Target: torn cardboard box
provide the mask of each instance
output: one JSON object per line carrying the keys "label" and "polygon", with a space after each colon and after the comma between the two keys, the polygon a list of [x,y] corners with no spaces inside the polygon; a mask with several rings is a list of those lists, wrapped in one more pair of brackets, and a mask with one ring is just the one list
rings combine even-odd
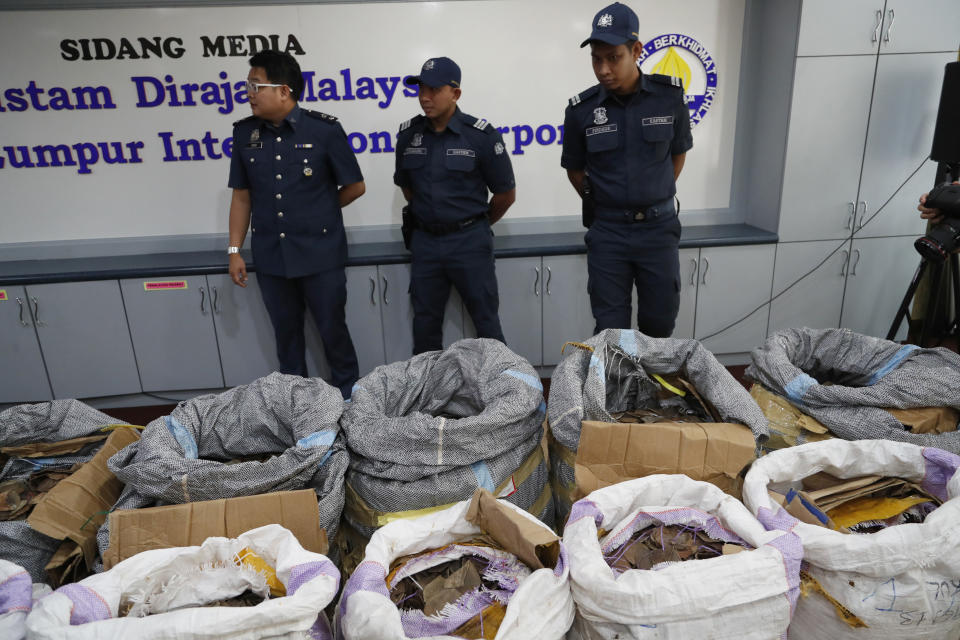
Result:
{"label": "torn cardboard box", "polygon": [[137,428],[121,427],[111,433],[102,447],[92,459],[85,463],[73,474],[62,480],[41,499],[28,518],[28,523],[32,529],[50,537],[65,540],[46,567],[54,586],[83,577],[92,570],[96,554],[96,535],[107,514],[121,494],[123,485],[107,467],[107,460],[120,450],[139,439]]}
{"label": "torn cardboard box", "polygon": [[121,561],[147,550],[201,545],[208,537],[222,537],[235,538],[246,531],[269,524],[279,524],[290,531],[304,548],[317,553],[326,554],[328,550],[326,533],[319,525],[319,509],[316,494],[313,490],[303,489],[250,496],[114,512],[110,514],[110,545],[104,555],[104,566],[108,570]]}
{"label": "torn cardboard box", "polygon": [[683,474],[693,479],[712,483],[727,493],[739,497],[739,472],[755,459],[755,442],[751,430],[743,425],[728,423],[675,423],[631,424],[584,421],[575,463],[576,495],[578,499],[597,489],[628,480],[655,474]]}

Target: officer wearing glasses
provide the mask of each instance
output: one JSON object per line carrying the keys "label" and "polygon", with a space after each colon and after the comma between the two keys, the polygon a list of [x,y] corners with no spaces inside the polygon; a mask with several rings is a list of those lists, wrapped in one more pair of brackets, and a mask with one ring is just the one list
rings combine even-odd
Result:
{"label": "officer wearing glasses", "polygon": [[571,98],[566,110],[561,161],[574,188],[585,201],[586,242],[588,251],[588,287],[597,333],[606,328],[631,328],[631,294],[634,286],[638,295],[637,316],[639,331],[654,337],[670,337],[679,307],[680,278],[678,253],[681,228],[674,202],[676,182],[692,144],[689,115],[680,81],[668,76],[643,74],[636,63],[643,49],[638,39],[639,20],[628,6],[616,2],[599,11],[593,19],[591,36],[580,45],[590,45],[593,69],[599,83]]}
{"label": "officer wearing glasses", "polygon": [[419,75],[406,78],[407,84],[419,86],[419,101],[424,113],[402,124],[398,136],[394,179],[409,204],[405,226],[412,229],[409,245],[412,254],[411,295],[413,311],[414,354],[442,349],[442,321],[451,285],[456,287],[481,337],[504,340],[498,313],[499,299],[494,263],[492,225],[500,219],[515,200],[515,181],[511,163],[499,131],[484,119],[467,115],[459,109],[461,70],[449,57],[427,59]]}
{"label": "officer wearing glasses", "polygon": [[298,101],[304,86],[299,65],[290,54],[266,49],[249,60],[247,91],[253,115],[234,124],[233,149],[228,186],[233,189],[229,220],[229,272],[234,283],[245,288],[248,277],[245,263],[239,252],[249,226],[258,284],[273,326],[281,372],[306,376],[304,325],[305,309],[309,308],[319,330],[333,383],[347,399],[359,374],[355,351],[345,320],[347,247],[341,209],[365,193],[364,178],[341,125],[333,116],[300,108]]}

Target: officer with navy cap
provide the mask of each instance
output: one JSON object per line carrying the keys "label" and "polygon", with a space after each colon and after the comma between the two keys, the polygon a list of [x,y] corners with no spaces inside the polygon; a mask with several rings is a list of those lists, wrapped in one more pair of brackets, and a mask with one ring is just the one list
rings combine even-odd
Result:
{"label": "officer with navy cap", "polygon": [[599,83],[571,98],[566,109],[561,163],[578,194],[584,199],[584,223],[588,228],[585,238],[588,250],[588,287],[597,333],[606,328],[631,328],[631,290],[636,287],[638,298],[638,329],[649,336],[666,337],[672,333],[679,306],[679,243],[681,228],[674,202],[675,182],[684,164],[685,152],[692,147],[689,113],[679,79],[661,75],[642,74],[637,63],[642,52],[637,15],[624,4],[614,3],[599,11],[593,19],[591,36],[580,45],[590,45],[593,69]]}
{"label": "officer with navy cap", "polygon": [[504,341],[498,313],[499,299],[494,263],[492,225],[500,219],[515,200],[515,180],[509,156],[505,149],[500,132],[484,119],[470,116],[460,111],[457,102],[461,95],[461,70],[455,62],[445,56],[426,60],[419,75],[408,77],[405,82],[419,87],[419,101],[424,114],[402,123],[398,136],[394,181],[401,189],[408,204],[409,217],[405,226],[412,227],[409,246],[412,253],[411,295],[413,310],[414,354],[442,348],[442,320],[451,284],[457,288],[480,336]]}
{"label": "officer with navy cap", "polygon": [[232,158],[228,185],[233,189],[229,222],[230,244],[228,249],[230,275],[236,284],[245,288],[248,274],[239,250],[250,226],[252,251],[262,297],[273,324],[281,372],[306,376],[304,325],[305,309],[309,308],[319,330],[331,374],[331,381],[347,399],[359,374],[356,355],[345,320],[346,286],[345,268],[347,249],[341,209],[365,193],[364,178],[341,125],[334,116],[303,109],[297,104],[304,85],[299,65],[290,54],[266,49],[251,58],[246,90],[253,115],[234,124]]}

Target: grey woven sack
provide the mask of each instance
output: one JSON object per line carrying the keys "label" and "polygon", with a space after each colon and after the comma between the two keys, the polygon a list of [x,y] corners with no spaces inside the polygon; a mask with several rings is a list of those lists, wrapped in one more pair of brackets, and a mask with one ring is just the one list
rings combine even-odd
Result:
{"label": "grey woven sack", "polygon": [[693,384],[700,394],[714,406],[722,421],[743,424],[750,428],[758,443],[765,441],[769,436],[768,420],[746,390],[699,341],[687,339],[652,338],[633,330],[608,329],[584,342],[585,348],[573,348],[558,364],[551,380],[548,408],[548,418],[551,435],[551,475],[559,522],[563,523],[569,512],[575,480],[573,464],[579,444],[581,425],[584,420],[615,422],[612,413],[653,406],[657,385],[649,375],[678,373]]}
{"label": "grey woven sack", "polygon": [[[309,488],[315,489],[320,501],[320,524],[332,537],[343,508],[343,480],[349,460],[338,425],[343,406],[341,393],[320,379],[274,373],[250,383],[219,394],[201,396],[179,403],[172,413],[148,423],[139,442],[126,447],[108,460],[108,466],[127,486],[116,507],[138,508],[152,504],[176,504]],[[108,522],[99,533],[101,544],[108,539]],[[227,463],[231,460],[252,457],[264,459]]]}
{"label": "grey woven sack", "polygon": [[[546,462],[531,459],[541,439],[545,407],[540,379],[531,365],[500,342],[492,339],[467,339],[456,342],[445,350],[420,354],[408,360],[378,367],[358,382],[341,421],[351,453],[351,471],[347,479],[351,490],[369,509],[382,514],[440,506],[468,498],[478,486],[496,490],[527,462],[534,469],[507,492],[518,507],[531,508],[546,488]],[[349,519],[367,536],[376,528],[370,518],[364,523]],[[546,507],[536,516],[552,517],[552,508]]]}
{"label": "grey woven sack", "polygon": [[901,409],[946,406],[960,409],[960,355],[944,348],[925,349],[856,333],[847,329],[783,329],[769,337],[763,345],[752,352],[752,363],[745,373],[771,391],[787,398],[802,411],[819,421],[838,437],[849,440],[884,439],[943,449],[960,455],[960,431],[940,434],[916,434],[909,431],[884,408]]}
{"label": "grey woven sack", "polygon": [[[52,443],[96,434],[103,426],[122,422],[77,400],[67,399],[43,403],[18,405],[0,412],[0,446],[6,447],[37,443]],[[16,563],[28,571],[33,582],[47,583],[48,579],[44,568],[62,541],[51,538],[33,530],[25,520],[0,522],[0,558]],[[84,446],[80,451],[41,460],[10,458],[0,473],[0,480],[8,480],[27,475],[41,466],[48,469],[66,468],[90,460],[103,445],[103,441]]]}

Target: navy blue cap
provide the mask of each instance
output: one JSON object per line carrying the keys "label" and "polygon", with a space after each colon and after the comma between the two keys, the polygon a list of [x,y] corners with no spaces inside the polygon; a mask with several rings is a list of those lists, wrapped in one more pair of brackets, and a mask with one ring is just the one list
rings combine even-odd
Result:
{"label": "navy blue cap", "polygon": [[461,78],[461,71],[458,65],[452,60],[446,57],[429,58],[422,66],[420,75],[406,77],[405,83],[412,86],[422,84],[433,88],[437,88],[448,85],[459,89]]}
{"label": "navy blue cap", "polygon": [[590,37],[581,44],[581,48],[593,41],[599,41],[616,46],[632,41],[639,41],[639,20],[634,11],[627,6],[617,1],[601,10],[595,16],[593,22],[593,29]]}

